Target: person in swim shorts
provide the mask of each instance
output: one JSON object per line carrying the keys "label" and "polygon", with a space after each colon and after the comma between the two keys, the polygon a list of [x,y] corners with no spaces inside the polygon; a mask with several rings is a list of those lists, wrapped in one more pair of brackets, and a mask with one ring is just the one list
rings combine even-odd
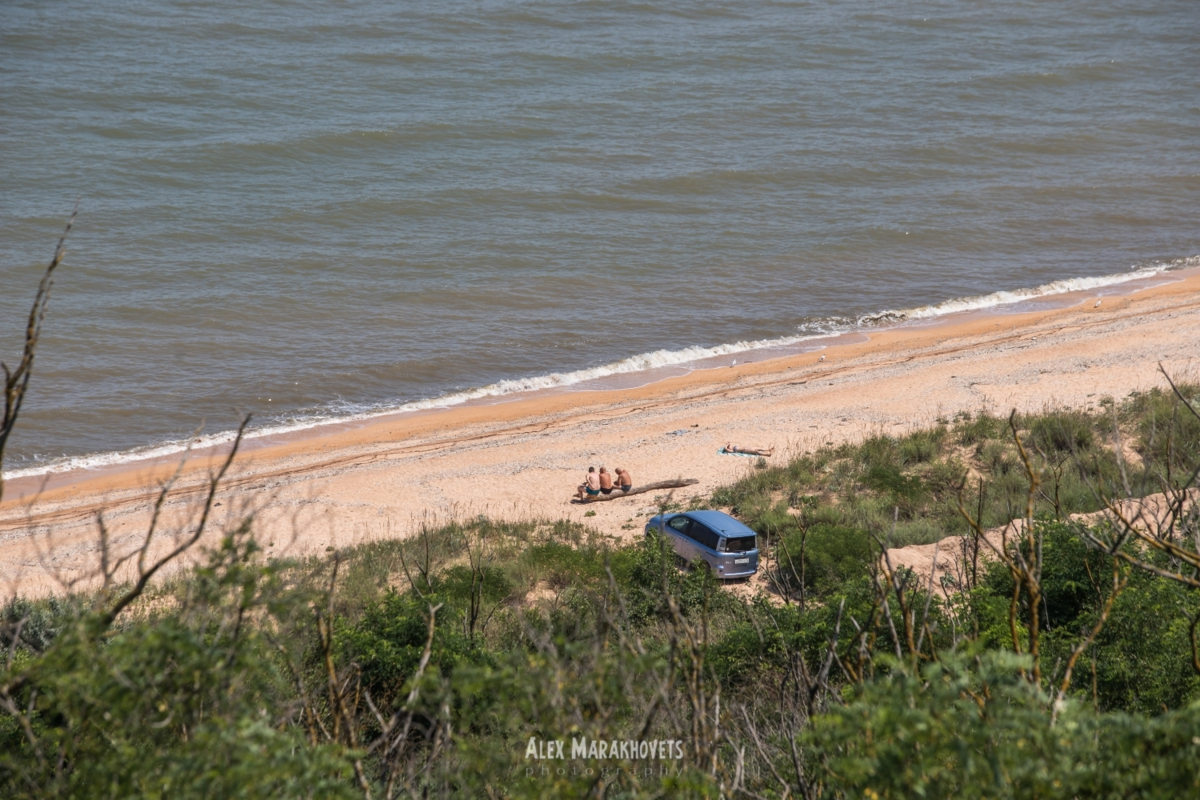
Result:
{"label": "person in swim shorts", "polygon": [[600,481],[594,467],[589,467],[588,472],[585,477],[585,482],[579,486],[577,496],[581,501],[591,497],[597,497],[600,493]]}
{"label": "person in swim shorts", "polygon": [[632,479],[628,471],[618,467],[615,469],[617,488],[624,492],[629,492],[632,488]]}
{"label": "person in swim shorts", "polygon": [[612,493],[613,489],[613,480],[612,475],[608,472],[604,466],[601,466],[599,472],[599,485],[601,494],[608,495]]}

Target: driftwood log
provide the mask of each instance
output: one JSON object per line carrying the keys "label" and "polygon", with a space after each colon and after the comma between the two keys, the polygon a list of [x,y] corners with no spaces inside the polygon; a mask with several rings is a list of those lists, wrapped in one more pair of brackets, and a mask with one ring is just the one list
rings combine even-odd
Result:
{"label": "driftwood log", "polygon": [[583,504],[613,500],[662,489],[680,488],[700,483],[698,479],[685,479],[679,478],[644,485],[640,485],[626,492],[616,488],[608,495],[602,494],[582,500]]}

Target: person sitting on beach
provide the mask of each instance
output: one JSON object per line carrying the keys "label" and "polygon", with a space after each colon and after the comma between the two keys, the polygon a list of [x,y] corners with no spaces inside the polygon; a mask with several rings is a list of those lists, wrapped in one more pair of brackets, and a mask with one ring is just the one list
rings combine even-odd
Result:
{"label": "person sitting on beach", "polygon": [[585,477],[585,482],[579,486],[577,495],[580,500],[598,496],[600,493],[600,481],[594,467],[589,467],[588,472]]}
{"label": "person sitting on beach", "polygon": [[629,492],[632,488],[632,479],[629,472],[619,467],[614,470],[617,477],[617,487],[623,492]]}
{"label": "person sitting on beach", "polygon": [[612,475],[608,472],[604,466],[601,466],[599,472],[599,484],[600,492],[605,495],[611,494],[613,490],[613,482]]}
{"label": "person sitting on beach", "polygon": [[775,448],[773,446],[769,448],[759,448],[741,447],[728,443],[724,447],[725,453],[751,455],[768,457],[772,456]]}

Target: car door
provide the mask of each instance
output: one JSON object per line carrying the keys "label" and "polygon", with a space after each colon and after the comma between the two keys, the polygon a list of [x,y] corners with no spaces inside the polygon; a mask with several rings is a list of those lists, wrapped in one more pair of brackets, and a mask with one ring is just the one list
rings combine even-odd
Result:
{"label": "car door", "polygon": [[689,518],[682,516],[675,516],[667,522],[667,528],[672,541],[675,552],[679,557],[690,562],[694,556],[694,547],[691,539],[688,534],[688,530],[692,522]]}
{"label": "car door", "polygon": [[717,533],[701,523],[693,520],[688,533],[694,549],[694,558],[702,559],[711,566],[715,566],[716,557],[713,551],[715,551],[720,537]]}

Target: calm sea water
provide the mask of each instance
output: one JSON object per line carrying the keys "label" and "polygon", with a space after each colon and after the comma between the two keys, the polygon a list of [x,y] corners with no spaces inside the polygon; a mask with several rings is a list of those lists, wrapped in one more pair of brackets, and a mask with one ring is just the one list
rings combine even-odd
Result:
{"label": "calm sea water", "polygon": [[227,431],[246,410],[267,426],[354,413],[480,389],[495,393],[693,358],[711,348],[849,326],[863,315],[1173,262],[1200,253],[1200,9],[1194,0],[1019,2],[503,2],[223,2],[6,0],[0,7],[0,345],[11,364],[36,281],[77,195],[81,212],[55,292],[29,403],[11,445],[8,469],[28,468],[64,457],[150,446],[184,436],[203,422],[209,432]]}

